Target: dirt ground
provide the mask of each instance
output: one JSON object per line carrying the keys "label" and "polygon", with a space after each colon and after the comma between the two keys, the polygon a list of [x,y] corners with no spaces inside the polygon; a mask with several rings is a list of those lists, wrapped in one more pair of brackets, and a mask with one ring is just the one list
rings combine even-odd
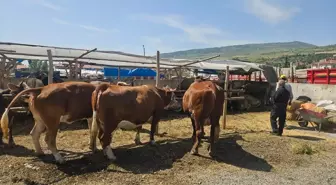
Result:
{"label": "dirt ground", "polygon": [[[287,126],[282,137],[274,136],[269,134],[269,112],[260,112],[258,113],[243,113],[228,116],[227,129],[221,131],[221,137],[217,144],[218,157],[210,158],[206,150],[208,144],[205,139],[202,143],[199,156],[190,156],[192,130],[190,120],[184,116],[173,114],[166,117],[160,123],[160,133],[167,132],[163,137],[155,136],[159,146],[151,146],[147,145],[135,146],[133,141],[135,136],[135,132],[118,130],[114,135],[112,147],[118,160],[113,163],[106,160],[101,151],[95,154],[90,154],[88,147],[89,135],[86,123],[78,123],[70,125],[62,125],[57,138],[57,147],[66,158],[67,163],[63,165],[56,165],[44,142],[44,136],[41,137],[41,144],[47,155],[39,158],[35,156],[31,138],[28,134],[32,126],[18,123],[14,132],[14,139],[17,145],[15,148],[0,148],[0,184],[149,184],[289,184],[336,184],[336,138],[333,133],[328,133],[330,129],[319,133],[311,128],[302,129],[296,122],[287,122]],[[141,136],[142,142],[149,142],[149,125],[146,125]],[[206,131],[209,136],[208,125]]]}

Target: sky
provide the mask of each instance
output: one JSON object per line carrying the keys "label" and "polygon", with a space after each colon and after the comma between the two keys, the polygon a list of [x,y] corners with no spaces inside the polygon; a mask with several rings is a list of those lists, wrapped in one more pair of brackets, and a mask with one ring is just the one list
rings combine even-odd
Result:
{"label": "sky", "polygon": [[87,49],[97,48],[101,50],[107,50],[120,51],[143,55],[143,44],[147,55],[154,55],[158,49],[161,53],[198,48],[216,47],[252,43],[300,41],[318,45],[336,44],[335,23],[336,13],[334,9],[336,1],[332,0],[210,0],[95,0],[0,0],[0,42],[12,42]]}

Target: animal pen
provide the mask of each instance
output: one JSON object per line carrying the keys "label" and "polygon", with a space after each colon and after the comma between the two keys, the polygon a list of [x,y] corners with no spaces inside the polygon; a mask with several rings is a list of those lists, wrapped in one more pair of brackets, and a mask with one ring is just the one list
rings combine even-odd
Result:
{"label": "animal pen", "polygon": [[[225,128],[226,122],[226,116],[228,100],[234,101],[235,100],[243,99],[243,96],[237,97],[229,97],[229,94],[240,92],[240,90],[229,90],[230,72],[237,74],[245,73],[251,75],[252,72],[263,71],[257,64],[227,60],[223,63],[206,62],[209,60],[219,57],[219,55],[200,60],[174,59],[166,59],[160,57],[160,51],[157,50],[156,57],[148,56],[143,56],[115,51],[101,51],[96,48],[89,50],[70,48],[56,47],[36,45],[0,42],[0,53],[1,61],[0,70],[0,84],[1,88],[5,88],[5,79],[9,77],[9,71],[17,66],[17,60],[40,60],[49,61],[48,85],[54,82],[52,81],[53,71],[53,62],[65,62],[69,64],[68,67],[70,80],[77,81],[81,79],[81,70],[84,65],[92,65],[114,67],[118,67],[118,80],[120,80],[120,68],[135,68],[139,67],[156,69],[156,77],[155,84],[158,88],[163,86],[160,82],[160,71],[163,70],[168,71],[170,77],[174,70],[178,77],[178,83],[180,84],[182,80],[182,69],[207,69],[220,71],[224,71],[226,76],[224,86],[223,86],[225,95],[223,117],[223,128]],[[175,92],[183,95],[184,91],[182,89]],[[21,109],[23,108],[17,107],[12,109]]]}

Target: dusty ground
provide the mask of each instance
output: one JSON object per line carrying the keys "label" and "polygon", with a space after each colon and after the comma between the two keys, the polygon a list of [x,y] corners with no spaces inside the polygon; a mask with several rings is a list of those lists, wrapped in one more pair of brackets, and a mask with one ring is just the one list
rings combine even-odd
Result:
{"label": "dusty ground", "polygon": [[[336,184],[336,138],[333,134],[321,133],[308,129],[304,130],[294,122],[288,122],[288,128],[284,132],[284,137],[269,135],[269,113],[245,113],[228,116],[227,130],[221,130],[221,137],[217,147],[218,155],[215,159],[209,157],[206,150],[208,143],[203,141],[200,151],[200,156],[192,156],[188,153],[191,147],[191,142],[190,138],[192,130],[190,120],[182,116],[171,115],[160,123],[160,133],[167,132],[165,136],[155,138],[160,144],[156,147],[146,145],[135,147],[133,143],[135,132],[118,130],[113,139],[113,147],[118,160],[114,163],[108,162],[103,156],[101,151],[93,155],[88,151],[88,142],[89,134],[85,124],[63,125],[61,131],[58,135],[58,147],[67,160],[66,165],[56,165],[51,154],[38,159],[34,156],[31,138],[28,134],[33,125],[18,124],[14,139],[18,147],[0,149],[0,184],[151,184],[280,184]],[[141,137],[143,142],[148,142],[149,137],[147,125]],[[42,137],[41,142],[45,150],[50,153],[47,149]],[[207,126],[207,136],[210,131]]]}

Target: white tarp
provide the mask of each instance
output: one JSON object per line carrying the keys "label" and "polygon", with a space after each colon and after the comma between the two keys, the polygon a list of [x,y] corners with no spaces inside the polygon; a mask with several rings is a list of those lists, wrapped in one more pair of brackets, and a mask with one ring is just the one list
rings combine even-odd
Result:
{"label": "white tarp", "polygon": [[[20,59],[39,60],[48,60],[47,51],[49,48],[52,52],[54,62],[55,61],[73,60],[74,58],[78,57],[87,52],[87,50],[70,48],[65,48],[45,46],[32,45],[11,43],[6,43],[0,42],[0,52],[4,54],[10,58]],[[156,67],[156,57],[146,57],[138,55],[124,53],[120,52],[110,51],[109,52],[103,51],[95,51],[86,55],[77,61],[101,65],[112,66],[118,66],[125,67],[123,66],[146,67]],[[175,66],[178,66],[187,62],[192,62],[189,60],[181,61],[177,62],[173,62],[167,59],[160,59],[160,66],[163,68],[171,68]]]}
{"label": "white tarp", "polygon": [[[39,60],[48,60],[47,51],[49,48],[52,52],[54,62],[55,61],[59,61],[72,60],[78,57],[87,52],[87,50],[70,48],[53,47],[49,46],[30,45],[26,44],[10,43],[0,42],[0,53],[4,53],[7,57],[16,59]],[[86,55],[77,61],[104,66],[136,67],[145,67],[156,68],[156,57],[145,57],[143,56],[113,51],[95,51]],[[221,70],[225,70],[227,65],[229,65],[231,71],[237,71],[243,73],[247,73],[255,71],[263,71],[257,64],[237,61],[233,60],[222,60],[224,61],[219,61],[201,62],[186,66],[187,68]],[[171,59],[166,59],[160,58],[160,68],[175,68],[195,61],[190,60],[178,59],[177,60]]]}
{"label": "white tarp", "polygon": [[187,66],[190,68],[197,69],[222,70],[225,70],[227,66],[229,66],[229,70],[232,71],[238,71],[243,73],[247,73],[255,71],[263,71],[257,64],[251,63],[243,62],[232,60],[220,60],[222,61],[217,61],[201,62]]}

